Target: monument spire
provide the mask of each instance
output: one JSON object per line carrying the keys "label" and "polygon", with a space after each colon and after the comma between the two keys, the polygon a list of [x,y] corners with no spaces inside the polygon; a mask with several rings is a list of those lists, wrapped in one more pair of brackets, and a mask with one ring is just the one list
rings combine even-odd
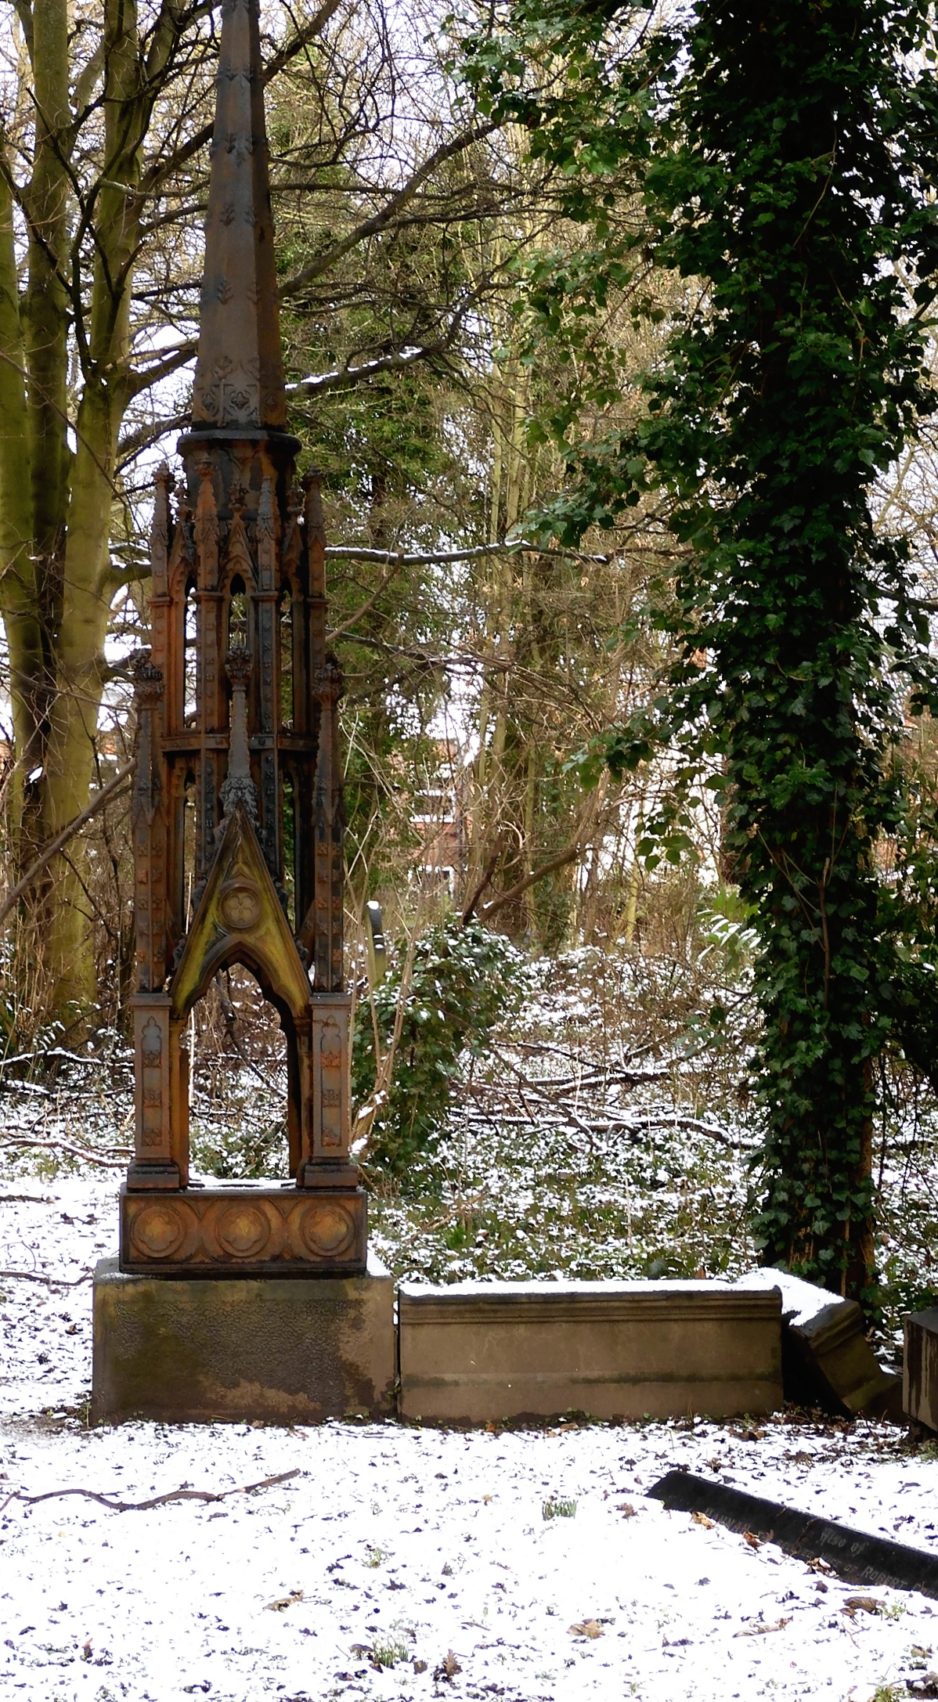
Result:
{"label": "monument spire", "polygon": [[[223,0],[200,335],[191,428],[180,440],[186,487],[174,506],[170,470],[159,473],[152,542],[151,651],[137,668],[138,748],[134,801],[136,966],[135,1008],[136,1145],[121,1204],[121,1266],[126,1272],[215,1275],[362,1271],[366,1262],[366,1205],[358,1169],[350,1157],[349,1046],[351,1000],[344,987],[342,928],[344,888],[343,827],[337,712],[342,676],[327,650],[323,526],[317,478],[294,478],[299,442],[286,431],[262,90],[258,0]],[[279,1017],[287,1048],[286,1119],[291,1183],[189,1186],[189,1072],[184,1043],[189,1016],[220,973],[237,964],[250,973]]]}
{"label": "monument spire", "polygon": [[200,330],[192,407],[192,428],[197,433],[284,429],[286,412],[278,311],[259,26],[259,0],[223,0],[220,50],[206,230]]}

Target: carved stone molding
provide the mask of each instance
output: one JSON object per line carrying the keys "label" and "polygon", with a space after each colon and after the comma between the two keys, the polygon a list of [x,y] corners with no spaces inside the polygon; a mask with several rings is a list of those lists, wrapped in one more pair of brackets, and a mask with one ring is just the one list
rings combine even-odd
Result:
{"label": "carved stone molding", "polygon": [[[327,648],[323,516],[317,479],[296,480],[298,441],[288,434],[278,323],[257,0],[223,0],[202,302],[191,429],[180,441],[186,487],[174,504],[168,466],[157,472],[152,542],[151,653],[136,668],[138,731],[133,813],[135,874],[135,1148],[121,1210],[123,1269],[159,1273],[355,1272],[365,1263],[365,1212],[358,1168],[350,1159],[349,1001],[344,989],[342,763],[336,713],[342,677]],[[286,1041],[289,1181],[259,1189],[189,1189],[189,1057],[183,1041],[188,1017],[217,974],[238,963],[251,973],[279,1017]]]}
{"label": "carved stone molding", "polygon": [[211,1187],[142,1194],[123,1189],[121,1200],[120,1266],[123,1271],[174,1274],[261,1274],[321,1271],[354,1273],[366,1269],[366,1197],[361,1189],[306,1191],[289,1187],[244,1185]]}

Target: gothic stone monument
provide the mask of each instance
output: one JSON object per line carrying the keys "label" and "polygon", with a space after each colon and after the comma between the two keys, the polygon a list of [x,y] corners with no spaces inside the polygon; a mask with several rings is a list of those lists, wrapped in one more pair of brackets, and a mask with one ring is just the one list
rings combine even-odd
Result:
{"label": "gothic stone monument", "polygon": [[[96,1274],[93,1417],[309,1419],[351,1411],[391,1411],[394,1360],[391,1279],[367,1266],[366,1199],[349,1152],[349,1000],[343,988],[343,824],[336,734],[341,674],[326,645],[323,524],[317,480],[295,481],[298,441],[288,433],[278,321],[257,0],[224,0],[192,425],[178,445],[185,475],[177,502],[169,468],[157,475],[152,537],[151,646],[136,662],[137,746],[133,805],[136,953],[135,1029],[136,1151],[120,1195],[120,1260],[102,1262]],[[287,1045],[290,1179],[261,1185],[200,1185],[189,1176],[187,1018],[217,973],[237,962],[249,968],[279,1015]],[[194,796],[195,837],[186,831],[186,794]]]}

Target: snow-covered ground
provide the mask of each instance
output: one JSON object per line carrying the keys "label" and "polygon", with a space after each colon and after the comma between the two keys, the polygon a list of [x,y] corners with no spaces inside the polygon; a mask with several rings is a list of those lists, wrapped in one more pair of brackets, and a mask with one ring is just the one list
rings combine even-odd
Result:
{"label": "snow-covered ground", "polygon": [[[133,1426],[92,1432],[85,1423],[90,1380],[90,1268],[116,1248],[116,1183],[108,1177],[10,1180],[0,1198],[0,1317],[3,1356],[0,1398],[0,1697],[35,1702],[169,1702],[196,1694],[221,1702],[452,1697],[454,1702],[579,1702],[579,1698],[810,1698],[886,1702],[911,1695],[938,1696],[938,1604],[915,1594],[849,1585],[772,1547],[647,1500],[646,1491],[670,1466],[684,1466],[927,1549],[938,1545],[938,1457],[887,1426],[752,1421],[634,1426],[559,1425],[544,1431],[447,1432],[392,1425],[330,1424],[318,1429]],[[198,1493],[139,1509],[133,1506],[185,1487]]]}

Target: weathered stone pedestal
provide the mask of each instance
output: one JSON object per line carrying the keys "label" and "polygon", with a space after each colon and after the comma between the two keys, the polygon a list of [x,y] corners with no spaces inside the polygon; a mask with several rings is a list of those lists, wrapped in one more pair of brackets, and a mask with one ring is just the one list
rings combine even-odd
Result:
{"label": "weathered stone pedestal", "polygon": [[777,1290],[749,1292],[711,1281],[672,1282],[468,1283],[436,1288],[405,1284],[399,1289],[400,1411],[404,1418],[475,1423],[512,1418],[546,1418],[577,1410],[602,1419],[668,1418],[697,1412],[716,1417],[771,1411],[781,1403],[780,1300]]}
{"label": "weathered stone pedestal", "polygon": [[187,1276],[364,1274],[367,1267],[367,1216],[365,1191],[359,1187],[303,1189],[272,1183],[216,1184],[174,1192],[133,1192],[123,1185],[120,1198],[120,1269],[134,1274]]}
{"label": "weathered stone pedestal", "polygon": [[369,1257],[367,1274],[358,1276],[198,1277],[145,1276],[122,1273],[115,1259],[102,1260],[95,1271],[92,1423],[117,1423],[136,1418],[182,1423],[220,1420],[307,1424],[354,1413],[383,1418],[395,1412],[396,1345],[392,1280],[378,1261]]}

